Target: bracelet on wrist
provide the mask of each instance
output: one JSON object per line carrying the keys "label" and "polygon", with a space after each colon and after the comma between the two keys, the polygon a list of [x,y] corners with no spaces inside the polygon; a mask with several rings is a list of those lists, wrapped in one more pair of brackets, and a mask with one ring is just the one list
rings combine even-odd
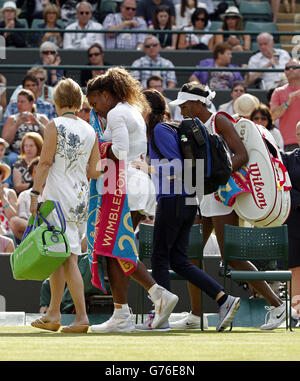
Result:
{"label": "bracelet on wrist", "polygon": [[283,102],[283,106],[286,108],[284,109],[288,109],[289,107],[289,105],[285,102],[287,101]]}
{"label": "bracelet on wrist", "polygon": [[10,205],[10,203],[7,204],[3,206],[2,207],[3,210],[9,207]]}
{"label": "bracelet on wrist", "polygon": [[31,190],[30,194],[32,195],[39,196],[40,194],[40,192],[35,190]]}

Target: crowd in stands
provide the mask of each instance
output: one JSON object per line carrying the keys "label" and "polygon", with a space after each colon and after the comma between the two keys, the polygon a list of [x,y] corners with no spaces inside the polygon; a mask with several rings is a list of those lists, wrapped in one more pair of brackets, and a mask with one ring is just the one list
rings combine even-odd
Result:
{"label": "crowd in stands", "polygon": [[[59,50],[73,49],[86,51],[89,70],[80,70],[80,86],[84,89],[89,79],[103,73],[105,69],[92,69],[98,66],[118,65],[122,62],[106,62],[105,49],[138,50],[143,53],[141,57],[132,62],[132,76],[140,81],[145,89],[155,88],[163,94],[167,88],[180,88],[176,76],[176,68],[172,61],[161,56],[160,52],[166,50],[182,50],[189,49],[211,51],[212,57],[199,61],[198,68],[220,68],[220,70],[206,71],[200,70],[189,73],[189,81],[196,81],[217,91],[226,89],[230,90],[231,100],[218,106],[212,103],[209,107],[213,113],[218,110],[248,118],[270,130],[279,148],[287,152],[299,147],[300,125],[300,61],[282,48],[274,47],[274,36],[267,32],[260,33],[256,40],[258,48],[241,66],[232,64],[232,51],[251,51],[252,40],[249,34],[213,34],[212,24],[216,21],[221,22],[218,31],[246,31],[243,17],[237,6],[226,6],[221,2],[216,9],[212,0],[183,0],[179,1],[163,0],[124,0],[120,2],[109,1],[51,0],[19,0],[5,2],[0,12],[0,27],[6,30],[0,32],[5,38],[7,47],[31,47],[39,49],[40,59],[25,73],[22,81],[8,99],[5,86],[11,86],[0,72],[0,123],[2,127],[0,142],[0,234],[0,252],[12,252],[15,245],[21,240],[29,214],[29,195],[43,142],[43,132],[48,122],[56,116],[53,100],[53,88],[66,73],[60,67],[61,61]],[[266,105],[248,92],[253,88],[269,91]],[[169,121],[180,121],[182,117],[179,107],[169,105]],[[25,19],[29,27],[46,30],[32,33],[10,32],[10,28],[23,28]],[[89,122],[90,105],[87,99],[77,116]],[[239,68],[266,69],[265,72],[240,72]],[[295,10],[295,2],[284,0],[286,10]],[[135,30],[148,31],[147,33],[128,33]],[[237,71],[223,71],[222,68],[235,68]],[[280,72],[268,71],[269,67],[282,70]],[[88,32],[105,29],[106,33]],[[169,32],[177,30],[186,32],[178,34]],[[54,68],[45,70],[44,65]],[[159,68],[169,68],[172,70],[159,70]],[[272,0],[272,9],[277,8]],[[76,30],[86,31],[76,34]],[[109,30],[120,31],[115,34]],[[202,30],[205,34],[196,34]],[[133,70],[143,68],[147,70]]]}

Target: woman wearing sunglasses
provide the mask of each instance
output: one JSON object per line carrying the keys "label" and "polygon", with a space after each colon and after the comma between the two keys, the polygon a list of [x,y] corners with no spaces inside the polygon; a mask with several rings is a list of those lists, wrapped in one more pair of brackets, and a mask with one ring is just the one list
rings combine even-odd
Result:
{"label": "woman wearing sunglasses", "polygon": [[261,125],[270,131],[270,132],[274,138],[278,148],[283,149],[283,139],[281,134],[278,128],[275,127],[270,110],[266,105],[260,103],[259,107],[255,108],[250,117],[251,120],[255,123]]}
{"label": "woman wearing sunglasses", "polygon": [[[108,63],[104,61],[104,54],[102,46],[98,43],[93,43],[95,44],[91,45],[87,51],[88,59],[88,64],[86,65],[93,66],[101,66],[108,65]],[[87,85],[88,80],[93,78],[104,73],[106,71],[99,69],[101,70],[94,69],[94,71],[91,67],[91,69],[85,70],[81,70],[80,75],[80,83],[83,88]]]}

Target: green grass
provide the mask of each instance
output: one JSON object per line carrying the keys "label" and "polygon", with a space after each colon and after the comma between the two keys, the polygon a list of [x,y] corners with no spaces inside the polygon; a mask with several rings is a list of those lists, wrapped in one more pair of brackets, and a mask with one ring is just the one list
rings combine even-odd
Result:
{"label": "green grass", "polygon": [[97,334],[90,332],[86,334],[67,334],[38,330],[30,326],[14,327],[0,326],[0,361],[14,361],[18,360],[29,361],[91,361],[150,361],[256,361],[300,361],[300,329],[296,328],[293,332],[288,332],[284,329],[279,329],[272,331],[261,331],[256,328],[235,328],[230,332],[217,333],[213,327],[203,333],[199,330],[173,330],[169,332],[137,332],[129,334]]}

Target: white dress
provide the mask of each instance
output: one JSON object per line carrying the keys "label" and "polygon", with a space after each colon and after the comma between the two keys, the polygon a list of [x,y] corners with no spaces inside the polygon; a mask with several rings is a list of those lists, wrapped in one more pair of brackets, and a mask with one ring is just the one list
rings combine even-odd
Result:
{"label": "white dress", "polygon": [[[209,217],[230,214],[233,210],[233,208],[225,205],[222,203],[216,200],[214,196],[214,193],[210,193],[212,194],[204,195],[201,201],[200,206],[201,215],[205,217]],[[208,130],[212,133],[215,131],[213,124],[213,122],[215,114],[212,114],[210,118],[208,119],[206,123],[204,123]]]}
{"label": "white dress", "polygon": [[[81,255],[81,241],[85,234],[88,215],[89,191],[89,185],[86,173],[86,169],[96,137],[94,130],[88,123],[80,119],[77,120],[65,117],[53,118],[57,131],[57,145],[53,163],[49,171],[42,197],[44,201],[49,200],[59,201],[66,221],[66,234],[70,243],[71,253]],[[48,221],[56,226],[60,226],[56,211],[53,211],[47,218]]]}
{"label": "white dress", "polygon": [[154,215],[156,202],[154,185],[149,176],[142,171],[134,168],[131,165],[132,160],[140,160],[142,155],[146,160],[147,147],[146,125],[144,119],[138,109],[126,103],[119,102],[107,115],[107,124],[103,138],[107,141],[112,142],[112,151],[118,159],[126,159],[127,169],[127,192],[129,207],[131,211],[138,211],[142,214],[149,215]]}

